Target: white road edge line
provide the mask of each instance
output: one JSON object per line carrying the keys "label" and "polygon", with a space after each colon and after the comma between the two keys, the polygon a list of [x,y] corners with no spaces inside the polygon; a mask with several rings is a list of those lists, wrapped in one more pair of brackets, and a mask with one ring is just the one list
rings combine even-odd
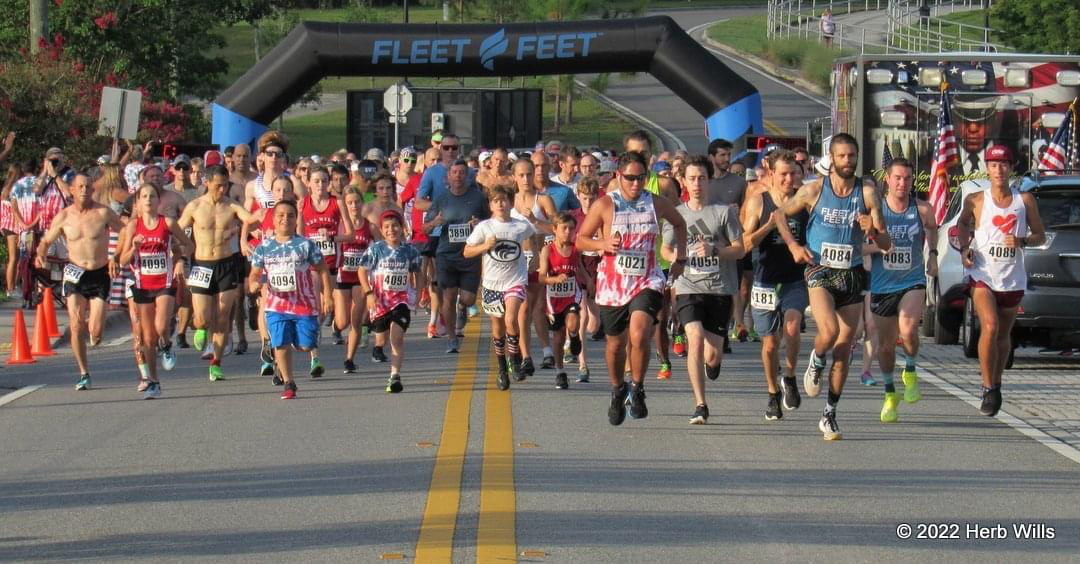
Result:
{"label": "white road edge line", "polygon": [[5,405],[42,388],[47,386],[43,384],[41,385],[34,385],[23,387],[2,396],[0,396],[0,406]]}
{"label": "white road edge line", "polygon": [[[734,62],[759,74],[767,79],[792,91],[814,102],[827,108],[832,108],[829,103],[798,89],[790,84],[775,77],[762,70],[758,69],[751,65],[737,59],[728,54],[710,47],[705,42],[699,42],[705,49],[729,61]],[[701,29],[723,22],[730,20],[732,18],[726,18],[698,25],[686,30],[687,34],[692,36],[692,34]]]}
{"label": "white road edge line", "polygon": [[619,103],[607,96],[594,90],[581,80],[575,79],[575,83],[582,87],[587,89],[594,95],[598,97],[605,103],[614,107],[650,128],[658,130],[676,143],[678,150],[686,150],[686,145],[680,138],[667,129],[659,125],[635,111]]}
{"label": "white road edge line", "polygon": [[[1080,465],[1080,450],[1036,428],[1025,421],[1002,410],[997,414],[996,419],[1072,461]],[[955,385],[943,380],[924,367],[920,374],[921,378],[926,380],[958,399],[972,406],[977,409],[981,407],[981,399]]]}

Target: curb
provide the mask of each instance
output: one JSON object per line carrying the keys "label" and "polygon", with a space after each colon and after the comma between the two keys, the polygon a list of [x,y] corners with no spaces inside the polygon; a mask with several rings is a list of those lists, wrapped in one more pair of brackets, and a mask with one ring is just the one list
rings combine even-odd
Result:
{"label": "curb", "polygon": [[772,76],[790,83],[797,87],[804,89],[819,97],[828,99],[830,94],[822,89],[817,85],[763,58],[743,52],[718,42],[708,37],[708,27],[702,34],[703,41],[710,47],[723,52],[730,56],[741,60]]}

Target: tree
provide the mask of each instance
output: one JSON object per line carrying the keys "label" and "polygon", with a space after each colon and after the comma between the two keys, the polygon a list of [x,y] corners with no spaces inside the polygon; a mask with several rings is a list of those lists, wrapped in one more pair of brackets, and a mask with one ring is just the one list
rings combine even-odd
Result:
{"label": "tree", "polygon": [[996,38],[1023,52],[1054,53],[1080,53],[1080,6],[1075,2],[1062,2],[1055,0],[998,0],[991,9],[991,15],[999,32]]}

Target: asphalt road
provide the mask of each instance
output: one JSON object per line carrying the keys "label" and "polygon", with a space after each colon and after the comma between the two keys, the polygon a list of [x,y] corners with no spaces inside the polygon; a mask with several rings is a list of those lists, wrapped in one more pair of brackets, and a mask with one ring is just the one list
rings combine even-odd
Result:
{"label": "asphalt road", "polygon": [[[763,420],[766,397],[756,343],[736,343],[718,381],[707,386],[712,417],[706,427],[686,424],[694,406],[683,359],[675,359],[674,378],[658,383],[653,365],[647,378],[649,417],[612,428],[606,420],[609,389],[597,343],[587,342],[594,381],[556,391],[551,370],[501,393],[494,388],[485,322],[472,322],[461,355],[446,355],[444,341],[423,338],[421,311],[408,337],[403,394],[383,393],[388,367],[367,362],[368,348],[358,352],[359,375],[341,375],[343,350],[324,338],[322,356],[331,371],[321,379],[299,378],[299,400],[284,402],[267,378],[258,377],[255,354],[225,359],[226,382],[208,382],[205,363],[192,350],[182,352],[177,370],[163,375],[163,398],[144,402],[135,391],[136,371],[120,326],[91,355],[93,390],[76,393],[69,350],[30,366],[0,368],[0,388],[47,385],[0,408],[0,561],[64,560],[251,561],[360,561],[391,560],[486,562],[513,560],[544,562],[891,561],[1070,562],[1080,550],[1080,465],[929,383],[919,404],[901,406],[899,424],[879,424],[880,388],[860,387],[853,375],[839,408],[843,441],[824,443],[816,426],[824,398],[804,398],[803,406],[776,423]],[[924,347],[937,358],[956,358],[940,372],[971,373],[956,347]],[[1054,529],[1054,539],[1024,540],[1013,537],[1017,524],[1040,524]],[[668,121],[699,133],[700,118],[671,111]],[[958,538],[899,539],[906,523],[915,534],[936,533]],[[779,111],[766,95],[766,116]],[[1005,534],[1008,538],[972,538],[981,533]],[[698,17],[679,12],[680,22]],[[1039,367],[1025,358],[1025,371]]]}

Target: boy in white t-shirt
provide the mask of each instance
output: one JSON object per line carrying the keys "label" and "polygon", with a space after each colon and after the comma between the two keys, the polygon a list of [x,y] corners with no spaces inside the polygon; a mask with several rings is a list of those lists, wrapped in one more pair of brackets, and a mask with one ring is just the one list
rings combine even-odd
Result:
{"label": "boy in white t-shirt", "polygon": [[[508,372],[512,372],[519,382],[525,378],[521,370],[521,354],[518,345],[518,326],[513,321],[526,300],[528,279],[527,264],[524,251],[531,250],[530,237],[535,234],[535,229],[530,222],[510,217],[510,213],[514,197],[512,189],[502,186],[496,186],[487,192],[492,217],[477,224],[466,241],[463,255],[466,259],[483,255],[481,289],[483,310],[490,316],[492,323],[492,343],[498,366],[497,386],[502,390],[508,390],[510,383]],[[507,352],[511,359],[508,367]]]}

